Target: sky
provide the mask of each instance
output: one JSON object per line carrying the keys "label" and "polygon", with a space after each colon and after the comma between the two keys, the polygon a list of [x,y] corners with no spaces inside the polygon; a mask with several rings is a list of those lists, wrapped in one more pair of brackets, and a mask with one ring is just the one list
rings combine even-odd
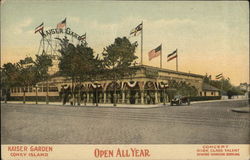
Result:
{"label": "sky", "polygon": [[[74,32],[80,35],[87,33],[87,44],[94,49],[95,54],[101,53],[105,47],[113,43],[115,38],[119,37],[128,36],[130,31],[143,21],[143,64],[158,67],[160,67],[160,56],[150,61],[148,59],[148,52],[153,49],[162,44],[162,63],[163,68],[174,70],[176,69],[176,61],[174,60],[167,62],[167,55],[178,48],[178,65],[179,71],[194,73],[202,75],[212,75],[213,80],[217,74],[223,73],[225,78],[229,77],[231,81],[234,85],[238,85],[243,82],[249,82],[249,13],[248,2],[244,1],[176,1],[87,1],[71,0],[73,1],[59,0],[54,1],[50,0],[4,0],[1,5],[1,64],[9,62],[15,62],[27,56],[33,57],[37,54],[41,38],[40,34],[34,34],[34,29],[44,21],[45,30],[53,28],[66,17],[67,19],[67,26]],[[141,56],[141,35],[134,37],[129,37],[131,42],[138,41],[139,46],[136,50],[139,64]]]}

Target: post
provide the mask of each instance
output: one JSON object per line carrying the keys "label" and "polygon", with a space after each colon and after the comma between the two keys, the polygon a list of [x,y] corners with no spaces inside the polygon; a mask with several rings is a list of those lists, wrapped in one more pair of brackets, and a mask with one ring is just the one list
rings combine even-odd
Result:
{"label": "post", "polygon": [[159,103],[158,102],[158,94],[156,89],[155,91],[155,104]]}
{"label": "post", "polygon": [[[9,89],[5,88],[6,92],[5,90],[4,103],[7,103],[7,100],[8,90]],[[1,91],[2,91],[2,90],[1,89]],[[2,94],[1,95],[2,97]]]}
{"label": "post", "polygon": [[114,99],[114,104],[112,105],[116,106],[116,82],[115,80],[114,89],[114,96],[113,101]]}
{"label": "post", "polygon": [[[222,93],[223,87],[224,83],[223,85],[224,79],[224,77],[222,77],[221,82],[222,80],[221,89],[221,99],[222,97]],[[223,73],[222,74],[223,76]]]}
{"label": "post", "polygon": [[90,92],[88,92],[90,91],[86,92],[87,96],[87,103],[91,102],[90,101]]}
{"label": "post", "polygon": [[104,98],[104,105],[106,102],[106,91],[104,91],[103,100]]}
{"label": "post", "polygon": [[96,102],[96,106],[98,106],[98,93],[97,89],[98,89],[96,84],[96,94],[95,98]]}
{"label": "post", "polygon": [[77,102],[78,100],[78,106],[82,105],[81,104],[81,82],[80,82],[78,90],[78,97]]}
{"label": "post", "polygon": [[124,105],[125,101],[125,90],[122,90],[122,102]]}
{"label": "post", "polygon": [[49,98],[48,95],[49,97],[49,92],[48,79],[46,81],[46,104],[49,104]]}
{"label": "post", "polygon": [[178,56],[177,54],[176,61],[176,70],[178,73]]}
{"label": "post", "polygon": [[43,48],[42,55],[46,53],[44,53],[45,51],[45,46],[44,39],[44,35],[42,39],[43,43]]}
{"label": "post", "polygon": [[[66,31],[67,27],[67,23],[65,20],[65,39],[66,37]],[[66,18],[64,19],[66,20]]]}
{"label": "post", "polygon": [[74,78],[72,76],[72,86],[71,90],[72,94],[73,106],[75,105],[75,101],[74,90],[75,92],[74,86],[75,88],[74,83]]}
{"label": "post", "polygon": [[98,102],[99,98],[98,93],[98,88],[99,84],[97,83],[95,83],[96,87],[96,95],[95,93],[96,97],[95,95],[96,106],[98,106]]}
{"label": "post", "polygon": [[143,65],[143,23],[142,21],[142,25],[141,36],[141,65]]}
{"label": "post", "polygon": [[144,90],[141,90],[141,104],[144,104]]}
{"label": "post", "polygon": [[163,94],[164,98],[163,96],[164,105],[165,107],[166,103],[166,99],[165,88],[165,83],[164,86],[164,93]]}
{"label": "post", "polygon": [[27,103],[26,102],[25,91],[25,86],[23,89],[23,104]]}
{"label": "post", "polygon": [[116,75],[115,73],[114,84],[114,99],[113,97],[114,102],[113,106],[116,106]]}
{"label": "post", "polygon": [[160,60],[160,68],[162,68],[162,45],[161,43],[161,47]]}
{"label": "post", "polygon": [[38,93],[37,89],[39,89],[37,87],[39,86],[35,85],[36,93],[36,104],[38,104],[38,94],[37,91]]}

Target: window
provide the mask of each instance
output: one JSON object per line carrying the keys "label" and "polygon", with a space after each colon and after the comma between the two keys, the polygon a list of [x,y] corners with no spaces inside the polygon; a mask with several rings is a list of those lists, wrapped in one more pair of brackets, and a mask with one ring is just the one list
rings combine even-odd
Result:
{"label": "window", "polygon": [[58,88],[56,87],[49,87],[49,91],[52,92],[58,92]]}

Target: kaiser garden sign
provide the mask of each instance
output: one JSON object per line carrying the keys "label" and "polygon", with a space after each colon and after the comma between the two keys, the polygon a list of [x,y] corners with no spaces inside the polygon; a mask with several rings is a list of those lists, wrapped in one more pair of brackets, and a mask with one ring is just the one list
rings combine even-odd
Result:
{"label": "kaiser garden sign", "polygon": [[69,35],[73,37],[82,42],[86,40],[86,32],[85,34],[80,36],[80,35],[74,32],[69,28],[64,29],[66,30],[56,28],[54,29],[52,29],[44,31],[44,37],[46,37],[50,35],[59,34],[64,34]]}

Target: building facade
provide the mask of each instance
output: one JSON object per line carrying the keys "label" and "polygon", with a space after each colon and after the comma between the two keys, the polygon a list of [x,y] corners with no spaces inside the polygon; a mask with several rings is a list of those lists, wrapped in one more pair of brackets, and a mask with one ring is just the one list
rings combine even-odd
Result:
{"label": "building facade", "polygon": [[[72,98],[72,87],[74,87],[74,95],[75,99],[78,99],[85,103],[96,103],[97,101],[100,103],[113,103],[115,99],[117,103],[130,104],[154,104],[161,103],[164,101],[168,101],[174,94],[178,94],[175,86],[181,85],[190,87],[197,92],[197,96],[203,96],[203,76],[201,75],[191,73],[179,72],[167,69],[164,69],[144,65],[138,66],[136,74],[132,77],[120,79],[115,82],[108,79],[91,82],[83,82],[76,84],[72,84],[71,80],[65,77],[55,77],[46,82],[39,82],[36,86],[32,86],[24,88],[11,88],[11,97],[22,97],[25,90],[25,96],[30,97],[38,96],[43,97],[47,96],[50,97],[57,97],[61,100],[66,97],[67,99]],[[187,88],[186,95],[189,95]]]}

